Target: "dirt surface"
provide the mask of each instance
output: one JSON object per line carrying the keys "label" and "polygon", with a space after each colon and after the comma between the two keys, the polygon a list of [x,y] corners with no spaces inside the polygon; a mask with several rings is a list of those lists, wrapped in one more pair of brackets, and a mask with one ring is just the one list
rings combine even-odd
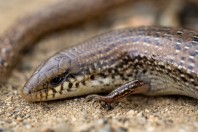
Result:
{"label": "dirt surface", "polygon": [[[77,43],[103,32],[121,27],[145,25],[152,25],[156,24],[156,16],[159,15],[159,8],[154,8],[152,4],[142,4],[138,3],[135,7],[133,4],[115,10],[111,12],[104,18],[83,23],[83,24],[71,27],[61,32],[54,34],[42,39],[34,49],[26,54],[18,64],[7,83],[0,88],[0,131],[40,131],[44,132],[59,131],[96,131],[105,132],[116,131],[121,132],[134,131],[132,132],[146,131],[150,132],[155,131],[159,131],[163,132],[170,131],[177,131],[182,132],[186,131],[190,132],[198,130],[198,101],[195,99],[179,96],[154,97],[138,96],[129,97],[119,103],[108,105],[96,102],[89,102],[83,97],[46,102],[36,103],[30,103],[25,101],[20,95],[20,90],[36,67],[44,60],[60,50],[71,46]],[[55,1],[50,0],[34,1],[19,0],[5,1],[0,0],[0,21],[1,35],[17,18]],[[173,21],[171,26],[177,26],[178,22],[173,19],[169,19]]]}

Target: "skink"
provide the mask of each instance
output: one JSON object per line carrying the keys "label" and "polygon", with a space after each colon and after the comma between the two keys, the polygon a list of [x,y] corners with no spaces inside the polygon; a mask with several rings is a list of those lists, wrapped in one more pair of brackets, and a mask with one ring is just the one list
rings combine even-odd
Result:
{"label": "skink", "polygon": [[64,50],[56,54],[40,65],[33,74],[25,85],[22,91],[22,96],[29,101],[45,101],[79,96],[100,93],[110,93],[105,96],[93,95],[89,98],[110,102],[117,100],[131,94],[160,95],[182,95],[192,97],[198,99],[198,33],[192,31],[165,27],[140,27],[138,28],[130,28],[117,30],[100,35],[81,43],[77,46]]}
{"label": "skink", "polygon": [[[22,90],[22,97],[30,101],[44,101],[104,92],[112,92],[105,96],[93,95],[88,97],[109,102],[113,101],[131,94],[141,93],[148,95],[163,95],[176,94],[189,96],[198,99],[198,44],[198,36],[196,32],[185,30],[160,27],[142,27],[140,28],[129,28],[110,32],[86,41],[73,48],[67,49],[57,54],[42,64],[35,72],[26,84]],[[82,21],[86,18],[100,14],[109,10],[109,8],[130,0],[112,0],[107,2],[103,0],[72,0],[72,2],[63,0],[56,4],[38,11],[21,19],[4,33],[0,40],[0,82],[6,80],[6,77],[16,61],[21,51],[36,41],[43,36],[74,23]]]}

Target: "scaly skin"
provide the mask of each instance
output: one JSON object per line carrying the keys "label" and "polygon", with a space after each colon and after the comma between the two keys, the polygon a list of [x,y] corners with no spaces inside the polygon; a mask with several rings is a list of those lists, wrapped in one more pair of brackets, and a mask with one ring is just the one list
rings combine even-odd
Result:
{"label": "scaly skin", "polygon": [[[142,93],[148,95],[162,95],[177,94],[189,96],[194,98],[198,98],[197,88],[198,78],[198,45],[197,47],[198,35],[194,32],[185,30],[160,27],[143,27],[141,28],[131,28],[110,32],[97,37],[82,43],[77,46],[63,51],[51,58],[40,66],[25,85],[22,91],[22,96],[29,101],[45,101],[57,99],[97,93],[114,91],[107,96],[103,97],[99,96],[93,96],[100,100],[114,100],[114,97],[119,98],[129,94]],[[89,17],[95,16],[110,9],[109,8],[130,0],[113,0],[109,1],[99,0],[72,0],[72,2],[63,0],[61,4],[59,3],[43,9],[20,20],[3,35],[0,40],[0,81],[4,81],[10,70],[13,66],[22,50],[35,42],[41,37],[71,24],[82,21]]]}
{"label": "scaly skin", "polygon": [[[22,96],[29,101],[44,101],[86,95],[96,93],[109,92],[119,87],[117,91],[112,93],[116,95],[122,93],[120,96],[126,95],[123,91],[127,91],[131,88],[137,90],[133,93],[142,93],[148,95],[170,95],[175,94],[189,96],[198,99],[198,33],[192,31],[163,27],[142,27],[138,28],[130,28],[118,30],[107,33],[101,35],[81,43],[77,46],[64,50],[50,58],[39,66],[25,85],[22,91]],[[132,83],[135,80],[139,80]],[[138,83],[135,86],[134,83]]]}

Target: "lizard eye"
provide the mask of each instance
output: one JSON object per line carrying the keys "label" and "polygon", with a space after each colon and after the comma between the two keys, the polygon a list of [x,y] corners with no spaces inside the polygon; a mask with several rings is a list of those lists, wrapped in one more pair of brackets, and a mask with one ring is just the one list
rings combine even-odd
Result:
{"label": "lizard eye", "polygon": [[60,84],[63,80],[64,78],[60,76],[53,78],[50,82],[51,86],[56,86]]}

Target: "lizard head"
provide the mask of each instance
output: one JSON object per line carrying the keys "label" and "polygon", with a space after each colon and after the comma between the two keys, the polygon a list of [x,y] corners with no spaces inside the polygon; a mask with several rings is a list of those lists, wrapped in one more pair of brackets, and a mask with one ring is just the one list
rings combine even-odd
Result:
{"label": "lizard head", "polygon": [[75,93],[80,81],[81,82],[84,78],[80,73],[82,66],[74,60],[62,53],[60,53],[53,56],[39,66],[34,72],[23,88],[21,93],[22,97],[29,101],[34,101],[32,102],[39,101],[45,101],[64,98],[68,97],[72,97],[75,95],[73,94],[77,95],[80,93]]}

